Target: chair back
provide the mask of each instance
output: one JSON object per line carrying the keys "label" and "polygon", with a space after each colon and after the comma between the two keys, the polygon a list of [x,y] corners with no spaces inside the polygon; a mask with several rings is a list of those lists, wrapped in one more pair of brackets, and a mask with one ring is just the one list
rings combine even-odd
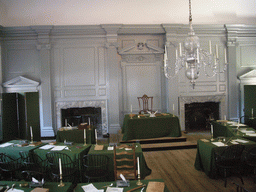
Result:
{"label": "chair back", "polygon": [[[139,114],[141,114],[141,112],[148,113],[148,111],[153,112],[153,97],[149,97],[145,94],[141,97],[137,97],[139,105],[139,110],[140,108]],[[149,102],[150,104],[150,109],[149,106]]]}
{"label": "chair back", "polygon": [[248,164],[255,167],[256,165],[256,147],[252,147],[247,153],[245,157],[246,159],[247,164]]}
{"label": "chair back", "polygon": [[215,158],[217,158],[216,161],[221,161],[226,160],[224,161],[234,160],[232,161],[237,160],[239,160],[237,161],[241,160],[241,156],[245,147],[244,145],[239,144],[235,144],[233,145],[227,146],[224,150],[220,155]]}
{"label": "chair back", "polygon": [[115,180],[121,179],[120,178],[120,174],[124,175],[126,179],[132,179],[136,180],[136,164],[135,147],[134,143],[131,145],[123,144],[119,146],[114,145],[114,170]]}
{"label": "chair back", "polygon": [[106,179],[109,173],[109,157],[105,155],[92,154],[88,154],[83,156],[83,164],[84,168],[83,172],[88,181],[92,181],[97,182],[104,181],[104,179]]}
{"label": "chair back", "polygon": [[71,157],[64,153],[58,152],[49,152],[46,154],[46,158],[51,170],[50,170],[55,179],[59,179],[60,175],[60,170],[59,159],[61,159],[62,175],[63,179],[65,177],[74,177],[77,170],[76,166],[76,162],[71,159]]}

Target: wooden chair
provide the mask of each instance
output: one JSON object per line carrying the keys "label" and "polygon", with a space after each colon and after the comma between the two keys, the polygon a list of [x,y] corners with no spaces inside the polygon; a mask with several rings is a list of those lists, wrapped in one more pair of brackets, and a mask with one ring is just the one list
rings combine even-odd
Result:
{"label": "wooden chair", "polygon": [[107,181],[107,180],[109,173],[109,157],[104,155],[94,154],[90,154],[88,155],[84,155],[83,158],[83,164],[84,168],[82,172],[84,177],[87,181],[85,182],[100,182]]}
{"label": "wooden chair", "polygon": [[228,170],[233,171],[237,171],[241,180],[242,184],[244,184],[242,178],[240,168],[241,170],[241,157],[245,146],[240,144],[233,144],[235,145],[227,146],[220,154],[217,152],[215,152],[216,167],[217,167],[219,173],[220,168],[224,170],[225,186],[226,188],[227,182],[227,172]]}
{"label": "wooden chair", "polygon": [[253,168],[254,179],[254,183],[256,183],[256,147],[252,147],[246,154],[245,159],[247,164]]}
{"label": "wooden chair", "polygon": [[[139,104],[139,110],[140,108],[139,114],[141,114],[141,112],[148,113],[148,111],[153,112],[153,97],[149,97],[145,94],[141,97],[137,97]],[[150,104],[150,110],[149,107],[149,102]]]}
{"label": "wooden chair", "polygon": [[15,173],[18,171],[20,171],[22,168],[21,160],[20,158],[16,159],[14,159],[10,157],[4,153],[0,153],[0,169],[3,174],[5,180],[12,180],[16,179]]}
{"label": "wooden chair", "polygon": [[37,154],[28,152],[26,151],[20,151],[19,153],[21,160],[21,164],[23,165],[23,169],[22,173],[23,179],[25,179],[27,181],[31,181],[31,178],[34,177],[39,179],[46,178],[47,174],[46,167],[47,167],[46,162],[46,160],[42,160]]}
{"label": "wooden chair", "polygon": [[115,180],[121,179],[120,178],[120,174],[122,174],[124,175],[126,179],[132,180],[136,180],[137,179],[136,172],[136,162],[135,149],[135,145],[133,144],[130,146],[127,145],[127,144],[123,144],[119,146],[114,145],[114,170]]}
{"label": "wooden chair", "polygon": [[74,182],[76,182],[76,177],[78,174],[76,163],[66,154],[59,152],[48,152],[46,155],[47,160],[50,167],[50,171],[52,176],[52,180],[55,181],[57,180],[58,182],[60,179],[59,160],[60,159],[61,159],[62,171],[62,175],[63,181]]}

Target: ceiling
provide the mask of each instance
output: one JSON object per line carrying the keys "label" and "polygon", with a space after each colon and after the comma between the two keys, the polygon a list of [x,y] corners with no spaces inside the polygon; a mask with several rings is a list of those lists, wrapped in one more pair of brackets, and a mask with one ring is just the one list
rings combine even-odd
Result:
{"label": "ceiling", "polygon": [[[88,25],[111,24],[161,24],[165,23],[172,24],[188,24],[188,0],[67,0],[0,0],[0,24],[4,27],[39,25]],[[192,8],[193,24],[256,24],[256,0],[192,0]]]}

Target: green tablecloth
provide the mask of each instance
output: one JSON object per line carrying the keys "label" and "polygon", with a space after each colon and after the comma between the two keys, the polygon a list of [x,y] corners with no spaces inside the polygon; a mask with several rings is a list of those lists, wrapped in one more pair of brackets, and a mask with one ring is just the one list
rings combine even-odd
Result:
{"label": "green tablecloth", "polygon": [[[111,187],[116,187],[116,183],[114,182],[99,182],[97,183],[91,183],[98,189],[105,189],[106,191],[106,188],[103,188],[104,186],[109,185],[112,183],[115,184]],[[125,187],[123,191],[125,192],[132,189],[139,186],[136,184],[137,180],[132,180],[134,181],[130,181],[130,187]],[[82,186],[90,184],[88,183],[79,183],[74,190],[74,192],[84,192],[84,189],[83,191]],[[144,184],[148,185],[149,182],[165,182],[161,179],[157,179],[153,180],[142,180],[141,182]],[[164,192],[169,192],[169,190],[165,184],[165,187]],[[137,191],[141,191],[142,188],[135,190],[135,192]],[[146,187],[145,189],[142,191],[146,191]]]}
{"label": "green tablecloth", "polygon": [[[116,180],[114,178],[114,160],[113,162],[114,155],[114,151],[112,150],[108,150],[108,145],[105,144],[103,150],[94,150],[95,146],[93,144],[88,154],[99,154],[108,156],[110,158],[109,167],[109,177],[110,181]],[[149,168],[148,167],[145,160],[140,144],[134,144],[136,145],[135,154],[136,152],[136,157],[139,157],[140,161],[141,177],[142,179],[146,177],[146,176],[151,174],[151,169]]]}
{"label": "green tablecloth", "polygon": [[[225,147],[218,147],[210,142],[206,142],[201,140],[198,140],[197,145],[197,151],[195,163],[194,165],[197,170],[200,170],[205,172],[209,177],[214,178],[216,175],[215,156],[213,152],[218,151],[219,154]],[[238,138],[249,142],[245,143],[240,143],[244,145],[245,145],[245,149],[243,155],[245,155],[245,151],[256,145],[256,142],[251,141],[240,137],[233,137],[233,139],[234,139]],[[216,139],[213,141],[215,142],[218,140]],[[230,138],[226,138],[227,141]],[[231,143],[228,144],[231,145]]]}
{"label": "green tablecloth", "polygon": [[[82,163],[83,156],[87,154],[91,146],[90,144],[89,144],[85,146],[83,144],[75,143],[72,145],[65,145],[65,144],[61,142],[57,142],[54,146],[66,146],[70,149],[69,150],[65,149],[60,151],[56,151],[59,152],[64,153],[70,156],[72,160],[76,162],[78,167],[78,170],[81,177],[81,171],[83,166]],[[52,150],[50,149],[46,149],[48,150],[37,148],[39,149],[34,150],[34,153],[38,155],[44,160],[46,159],[46,154]]]}
{"label": "green tablecloth", "polygon": [[135,139],[145,139],[149,138],[166,137],[180,137],[181,135],[181,131],[179,119],[177,116],[172,116],[174,115],[170,114],[165,116],[149,117],[141,117],[139,118],[136,116],[131,119],[129,115],[125,115],[125,116],[122,129],[123,137],[123,141],[125,141]]}
{"label": "green tablecloth", "polygon": [[212,122],[213,128],[213,137],[216,138],[220,136],[228,137],[237,136],[250,140],[255,141],[256,143],[256,136],[251,136],[247,135],[242,131],[254,131],[256,134],[256,130],[250,127],[246,126],[240,126],[237,132],[237,126],[233,126],[229,124],[225,123],[222,123],[214,121]]}
{"label": "green tablecloth", "polygon": [[0,153],[4,153],[11,157],[11,158],[16,159],[20,158],[19,152],[22,151],[31,152],[41,146],[45,145],[43,142],[42,144],[35,146],[27,146],[29,145],[21,147],[17,146],[18,145],[24,143],[20,140],[12,140],[10,141],[5,143],[5,144],[8,143],[13,143],[13,145],[12,146],[4,147],[0,147]]}
{"label": "green tablecloth", "polygon": [[[44,188],[48,188],[49,190],[49,192],[72,192],[72,191],[74,187],[72,184],[73,183],[65,183],[65,186],[63,187],[58,187],[58,184],[60,183],[54,182],[46,182],[43,187]],[[33,190],[35,188],[24,187],[19,187],[19,183],[20,184],[28,183],[29,182],[21,181],[0,181],[0,185],[5,188],[7,184],[10,188],[13,184],[15,184],[14,188],[17,189],[23,190],[25,192],[29,192]]]}
{"label": "green tablecloth", "polygon": [[[84,143],[84,130],[82,129],[76,129],[72,130],[66,130],[60,131],[60,129],[57,133],[56,140],[58,142],[64,142],[66,140],[68,142],[80,143]],[[95,130],[93,127],[92,130],[86,130],[86,143],[89,144],[96,144],[95,137]]]}

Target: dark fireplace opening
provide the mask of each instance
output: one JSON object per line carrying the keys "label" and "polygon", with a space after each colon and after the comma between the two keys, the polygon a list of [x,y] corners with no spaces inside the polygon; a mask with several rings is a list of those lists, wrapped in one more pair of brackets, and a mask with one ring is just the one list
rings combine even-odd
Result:
{"label": "dark fireplace opening", "polygon": [[185,104],[185,130],[188,131],[199,131],[210,130],[210,121],[219,119],[219,102],[210,102],[198,103],[194,102],[196,103]]}
{"label": "dark fireplace opening", "polygon": [[87,123],[89,126],[89,123],[90,121],[90,125],[97,126],[97,125],[101,124],[101,108],[99,107],[85,107],[81,108],[73,108],[61,109],[61,121],[62,127],[66,126],[66,124],[68,124],[72,126],[77,126],[81,124],[82,123]]}

